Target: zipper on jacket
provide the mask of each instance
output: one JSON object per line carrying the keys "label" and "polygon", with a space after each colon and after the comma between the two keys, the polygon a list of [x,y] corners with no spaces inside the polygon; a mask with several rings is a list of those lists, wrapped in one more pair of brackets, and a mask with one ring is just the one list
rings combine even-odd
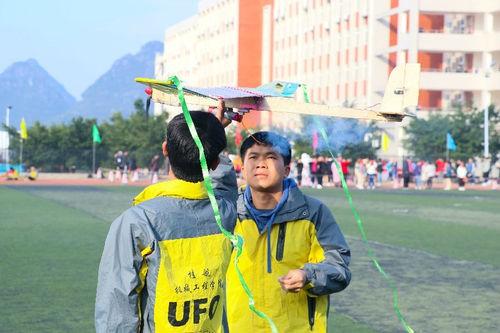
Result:
{"label": "zipper on jacket", "polygon": [[276,260],[280,262],[283,258],[284,251],[284,247],[286,231],[286,223],[280,223],[279,226],[278,236],[276,254]]}
{"label": "zipper on jacket", "polygon": [[308,311],[308,317],[310,329],[312,331],[314,326],[315,320],[316,303],[316,299],[312,297],[308,296],[307,295]]}

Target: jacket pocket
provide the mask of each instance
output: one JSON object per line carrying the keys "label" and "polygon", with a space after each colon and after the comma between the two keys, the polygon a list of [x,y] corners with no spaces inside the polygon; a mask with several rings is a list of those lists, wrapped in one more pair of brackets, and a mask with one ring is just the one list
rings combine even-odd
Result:
{"label": "jacket pocket", "polygon": [[278,236],[276,254],[276,260],[278,261],[282,261],[283,259],[284,249],[286,230],[286,223],[281,223],[279,226]]}

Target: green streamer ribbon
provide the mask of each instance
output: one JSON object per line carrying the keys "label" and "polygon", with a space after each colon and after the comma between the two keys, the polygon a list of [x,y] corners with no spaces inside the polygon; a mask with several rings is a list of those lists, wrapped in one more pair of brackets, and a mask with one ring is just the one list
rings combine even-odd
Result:
{"label": "green streamer ribbon", "polygon": [[243,276],[238,266],[239,257],[241,256],[244,241],[241,235],[235,235],[226,230],[222,225],[220,214],[213,189],[211,178],[209,172],[203,147],[198,135],[185,101],[182,82],[175,75],[167,79],[175,84],[178,92],[178,96],[182,109],[183,114],[189,129],[191,135],[199,151],[199,158],[203,175],[204,182],[214,214],[216,222],[223,235],[230,240],[236,250],[236,255],[234,261],[234,266],[236,270],[239,281],[248,297],[250,310],[260,317],[266,320],[270,326],[273,333],[277,333],[278,331],[272,319],[255,307],[255,303],[252,292],[245,281]]}
{"label": "green streamer ribbon", "polygon": [[[353,201],[344,176],[342,169],[334,155],[328,143],[328,137],[324,128],[320,122],[315,117],[315,121],[319,128],[319,130],[327,146],[327,148],[336,166],[338,174],[341,180],[343,190],[355,219],[368,255],[374,266],[383,277],[388,285],[392,289],[393,299],[393,308],[399,320],[405,329],[407,333],[414,333],[414,330],[408,325],[399,308],[398,303],[398,293],[396,285],[387,273],[383,269],[375,257],[373,250],[369,244],[360,216],[354,206]],[[307,90],[307,86],[302,84],[304,99],[306,103],[310,102]]]}

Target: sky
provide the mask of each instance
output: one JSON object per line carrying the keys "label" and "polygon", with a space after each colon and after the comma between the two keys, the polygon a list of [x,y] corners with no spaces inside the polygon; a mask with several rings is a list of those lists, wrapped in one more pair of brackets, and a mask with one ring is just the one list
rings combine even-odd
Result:
{"label": "sky", "polygon": [[163,42],[164,32],[170,26],[195,14],[197,10],[198,0],[40,0],[0,0],[0,73],[13,63],[33,58],[64,86],[69,93],[79,99],[83,91],[110,68],[114,61],[128,53],[136,54],[145,43],[155,40]]}

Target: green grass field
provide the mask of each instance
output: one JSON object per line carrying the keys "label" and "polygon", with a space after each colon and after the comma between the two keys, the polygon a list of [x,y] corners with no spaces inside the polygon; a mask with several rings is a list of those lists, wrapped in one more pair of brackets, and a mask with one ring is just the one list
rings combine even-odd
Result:
{"label": "green grass field", "polygon": [[[370,244],[382,266],[398,285],[401,311],[416,332],[494,332],[500,330],[500,212],[500,192],[386,191],[353,191],[353,197],[366,229]],[[98,263],[107,231],[112,220],[128,207],[132,197],[142,189],[134,187],[0,187],[0,304],[1,332],[93,332],[93,311]],[[324,189],[305,191],[325,202],[333,211],[352,248],[352,283],[346,291],[333,295],[330,331],[355,333],[376,332],[404,332],[392,309],[391,292],[368,259],[353,217],[346,200],[339,190]]]}

